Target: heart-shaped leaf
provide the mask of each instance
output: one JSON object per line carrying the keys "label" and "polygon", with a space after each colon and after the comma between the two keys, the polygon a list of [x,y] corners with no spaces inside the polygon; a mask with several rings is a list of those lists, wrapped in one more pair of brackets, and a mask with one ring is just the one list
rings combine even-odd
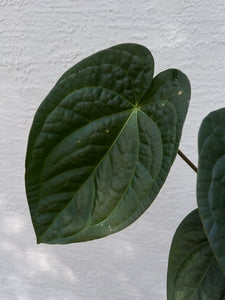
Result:
{"label": "heart-shaped leaf", "polygon": [[211,246],[219,263],[225,275],[225,108],[210,113],[203,121],[199,133],[199,164],[197,184],[197,197],[200,215]]}
{"label": "heart-shaped leaf", "polygon": [[179,226],[174,236],[170,251],[169,260],[167,279],[167,300],[221,300],[225,299],[225,277],[220,269],[211,249],[207,238],[204,232],[198,210],[194,210],[185,218]]}
{"label": "heart-shaped leaf", "polygon": [[151,53],[145,47],[135,44],[122,44],[99,52],[80,62],[64,74],[40,106],[35,116],[29,138],[26,162],[26,190],[33,223],[38,243],[68,243],[89,240],[105,236],[126,227],[139,217],[153,201],[164,182],[176,155],[184,120],[187,112],[190,95],[190,85],[186,76],[180,71],[173,69],[162,72],[152,80],[154,63]]}

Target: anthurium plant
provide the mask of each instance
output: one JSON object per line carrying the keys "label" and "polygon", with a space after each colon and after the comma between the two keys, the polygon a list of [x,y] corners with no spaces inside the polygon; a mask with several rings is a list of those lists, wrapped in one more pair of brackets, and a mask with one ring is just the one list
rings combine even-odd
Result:
{"label": "anthurium plant", "polygon": [[[86,241],[103,237],[121,230],[136,220],[153,202],[165,181],[178,152],[195,170],[193,165],[178,148],[191,94],[190,84],[187,76],[177,69],[165,70],[154,77],[154,62],[151,52],[140,44],[121,44],[94,54],[78,63],[66,72],[62,76],[41,104],[35,115],[28,140],[25,180],[27,197],[32,220],[38,243],[63,244]],[[225,109],[211,113],[203,122],[199,134],[199,159],[197,193],[198,209],[192,212],[180,225],[175,234],[171,247],[168,270],[168,300],[189,299],[198,299],[221,300],[225,298],[225,222]]]}

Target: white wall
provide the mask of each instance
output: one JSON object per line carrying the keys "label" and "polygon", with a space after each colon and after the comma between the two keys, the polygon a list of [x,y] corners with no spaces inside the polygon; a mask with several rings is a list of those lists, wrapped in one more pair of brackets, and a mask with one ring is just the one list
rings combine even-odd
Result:
{"label": "white wall", "polygon": [[188,75],[192,85],[192,98],[180,148],[197,164],[197,134],[200,123],[204,116],[212,110],[225,106],[225,0],[134,0],[130,1],[116,0],[0,0],[0,170],[0,300],[91,300],[121,300],[166,300],[166,282],[167,260],[171,240],[176,228],[185,215],[196,207],[195,192],[196,175],[178,156],[167,181],[156,200],[140,219],[124,230],[109,237],[90,242],[62,246],[36,245],[24,189],[24,163],[27,139],[34,113],[39,105],[62,73],[79,60],[99,50],[118,43],[133,42],[143,44],[152,50],[156,65],[156,73],[170,67],[179,68]]}

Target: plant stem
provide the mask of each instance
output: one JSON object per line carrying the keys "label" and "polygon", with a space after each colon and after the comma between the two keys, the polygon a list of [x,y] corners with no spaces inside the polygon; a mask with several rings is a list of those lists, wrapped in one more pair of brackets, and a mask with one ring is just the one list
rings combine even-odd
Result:
{"label": "plant stem", "polygon": [[197,173],[198,169],[197,168],[184,154],[178,149],[178,153],[183,160]]}

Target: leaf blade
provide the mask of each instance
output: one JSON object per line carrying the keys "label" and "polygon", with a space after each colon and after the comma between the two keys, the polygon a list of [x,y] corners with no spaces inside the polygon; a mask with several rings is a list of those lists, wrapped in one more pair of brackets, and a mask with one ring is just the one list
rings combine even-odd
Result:
{"label": "leaf blade", "polygon": [[[84,241],[101,237],[118,231],[132,223],[142,214],[155,198],[164,182],[175,157],[180,137],[177,131],[182,129],[184,118],[180,122],[180,113],[187,114],[187,99],[190,95],[190,89],[185,91],[185,97],[179,97],[180,102],[177,106],[174,95],[169,95],[168,99],[157,99],[149,92],[153,75],[154,63],[151,53],[144,46],[133,44],[121,44],[99,52],[80,62],[65,73],[59,80],[39,108],[34,119],[29,138],[26,161],[26,190],[32,219],[38,242],[51,243],[67,243]],[[175,90],[179,87],[180,71],[174,71],[177,77],[167,72],[172,86],[176,81]],[[183,75],[182,83],[190,84],[188,79]],[[142,104],[142,98],[147,100],[146,104]]]}
{"label": "leaf blade", "polygon": [[198,210],[194,210],[181,222],[174,236],[170,251],[167,278],[167,300],[184,300],[189,299],[191,300],[210,299],[221,300],[225,294],[225,279],[217,263],[206,236],[204,232]]}
{"label": "leaf blade", "polygon": [[225,109],[220,109],[209,114],[203,121],[199,131],[199,169],[197,181],[197,199],[201,218],[210,243],[211,247],[215,254],[216,258],[225,275],[225,203],[224,199],[225,191],[224,179],[225,167],[225,144],[224,140],[225,136],[224,132],[225,126]]}

